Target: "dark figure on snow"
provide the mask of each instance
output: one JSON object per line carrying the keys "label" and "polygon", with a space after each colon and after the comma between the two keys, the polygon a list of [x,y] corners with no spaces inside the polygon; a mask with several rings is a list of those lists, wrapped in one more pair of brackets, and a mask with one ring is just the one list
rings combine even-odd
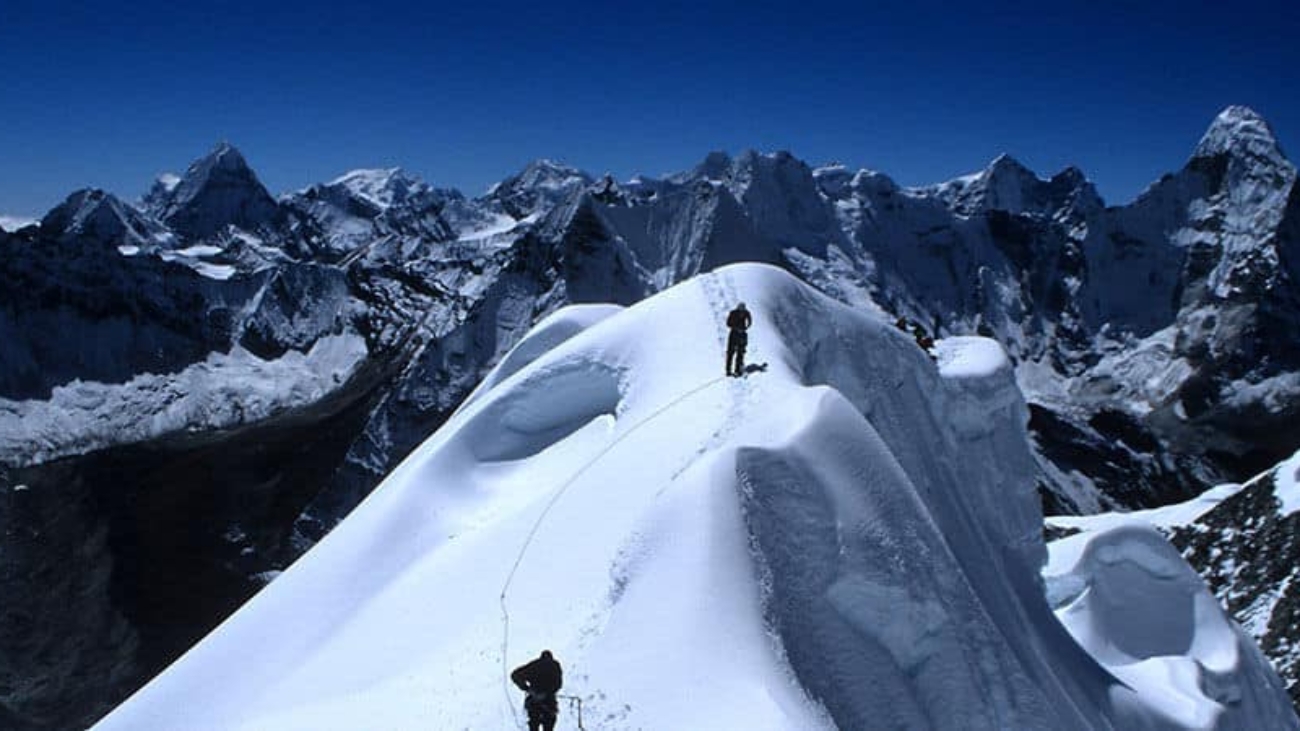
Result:
{"label": "dark figure on snow", "polygon": [[744,358],[747,345],[747,330],[752,323],[752,316],[746,309],[745,305],[742,301],[729,314],[727,318],[727,325],[729,329],[726,358],[726,376],[738,376],[744,375]]}
{"label": "dark figure on snow", "polygon": [[904,317],[899,317],[896,321],[896,327],[903,332],[910,333],[913,337],[917,345],[923,349],[934,360],[936,356],[933,352],[934,342],[933,338],[927,333],[919,322],[911,321]]}
{"label": "dark figure on snow", "polygon": [[558,703],[556,695],[562,686],[562,669],[549,650],[542,652],[538,658],[514,670],[510,676],[512,682],[527,694],[524,705],[528,715],[529,731],[553,731],[558,714]]}

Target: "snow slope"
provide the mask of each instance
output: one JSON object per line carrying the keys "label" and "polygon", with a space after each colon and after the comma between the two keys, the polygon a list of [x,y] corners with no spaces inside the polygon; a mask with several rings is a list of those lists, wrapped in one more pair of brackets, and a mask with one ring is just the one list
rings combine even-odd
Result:
{"label": "snow slope", "polygon": [[[566,667],[566,693],[582,698],[587,729],[1050,728],[1177,728],[1155,697],[1178,678],[1130,693],[1075,643],[1050,611],[1037,571],[1046,559],[1022,401],[1006,359],[973,339],[941,349],[943,371],[891,324],[851,311],[770,266],[737,265],[698,277],[622,311],[562,311],[506,359],[487,387],[412,454],[333,532],[217,630],[99,724],[96,729],[492,729],[517,727],[519,699],[504,673],[548,647]],[[1225,717],[1227,728],[1295,727],[1288,700],[1257,679],[1272,672],[1243,651],[1215,668],[1257,684]],[[741,298],[756,315],[749,358],[761,368],[744,379],[722,379],[723,316]]]}
{"label": "snow slope", "polygon": [[38,220],[30,217],[9,215],[0,215],[0,230],[9,231],[16,231],[27,226],[37,224]]}

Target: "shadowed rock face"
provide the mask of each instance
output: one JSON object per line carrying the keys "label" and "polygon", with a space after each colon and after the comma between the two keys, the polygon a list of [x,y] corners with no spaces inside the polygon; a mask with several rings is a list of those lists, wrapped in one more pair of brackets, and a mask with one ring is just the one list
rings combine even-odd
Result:
{"label": "shadowed rock face", "polygon": [[1214,593],[1239,623],[1256,639],[1283,679],[1294,703],[1300,708],[1300,603],[1300,513],[1282,514],[1275,492],[1276,468],[1225,500],[1190,525],[1173,529],[1170,539],[1188,561],[1205,579]]}
{"label": "shadowed rock face", "polygon": [[230,225],[251,232],[273,228],[285,219],[281,209],[259,181],[238,150],[223,142],[207,156],[194,163],[169,195],[160,216],[161,220],[184,238],[193,240],[215,235]]}
{"label": "shadowed rock face", "polygon": [[0,717],[6,730],[85,728],[172,661],[237,608],[265,583],[264,572],[282,568],[290,558],[283,549],[294,519],[342,460],[347,446],[373,406],[378,372],[369,372],[336,395],[310,407],[249,427],[199,436],[167,438],[0,473],[0,594]]}
{"label": "shadowed rock face", "polygon": [[150,257],[125,257],[102,242],[74,241],[62,243],[39,237],[13,238],[0,262],[0,329],[6,344],[0,352],[0,399],[48,399],[53,388],[76,379],[119,384],[140,373],[174,373],[216,351],[229,350],[241,307],[261,285],[263,277],[257,274],[224,281],[205,279],[183,266]]}

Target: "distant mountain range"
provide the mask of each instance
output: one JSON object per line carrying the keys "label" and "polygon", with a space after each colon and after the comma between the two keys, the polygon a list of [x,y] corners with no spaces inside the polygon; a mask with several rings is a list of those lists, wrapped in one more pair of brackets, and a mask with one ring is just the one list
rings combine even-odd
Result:
{"label": "distant mountain range", "polygon": [[61,728],[93,718],[156,672],[336,524],[415,446],[436,429],[537,319],[568,303],[633,303],[701,272],[738,260],[775,264],[842,302],[888,318],[915,321],[936,336],[984,333],[1005,345],[1029,405],[1044,510],[1080,513],[1180,502],[1219,482],[1240,482],[1271,468],[1300,447],[1300,202],[1295,171],[1265,121],[1249,109],[1231,106],[1217,117],[1180,171],[1163,177],[1127,206],[1106,206],[1082,171],[1070,167],[1045,179],[1004,155],[977,173],[933,186],[905,189],[877,171],[810,166],[787,153],[710,154],[695,169],[659,179],[596,177],[551,161],[537,161],[476,199],[430,185],[397,169],[359,171],[276,198],[235,148],[223,143],[179,175],[162,176],[137,203],[100,190],[78,190],[37,223],[0,237],[0,520],[6,596],[19,597],[0,609],[0,722],[8,728]]}

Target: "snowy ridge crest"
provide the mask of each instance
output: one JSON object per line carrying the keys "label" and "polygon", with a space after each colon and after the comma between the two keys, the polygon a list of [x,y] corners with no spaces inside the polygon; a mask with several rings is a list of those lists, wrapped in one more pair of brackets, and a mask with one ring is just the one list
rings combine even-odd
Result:
{"label": "snowy ridge crest", "polygon": [[[205,729],[512,728],[519,700],[503,683],[503,674],[547,646],[566,667],[566,692],[583,699],[585,713],[610,731],[640,728],[830,729],[835,728],[1178,728],[1158,708],[1163,684],[1143,693],[1128,692],[1066,634],[1045,600],[1037,571],[1045,557],[1023,409],[1005,360],[974,340],[945,351],[945,378],[913,341],[886,322],[839,305],[774,267],[738,264],[698,277],[623,310],[560,311],[481,393],[417,450],[343,523],[225,624],[96,727],[100,731],[174,725]],[[712,344],[725,338],[723,315],[740,298],[755,312],[750,354],[763,363],[743,379],[723,379]],[[1249,694],[1223,715],[1237,728],[1295,728],[1288,703]],[[1219,675],[1269,672],[1245,654],[1218,653],[1212,665]],[[190,707],[201,697],[205,711],[197,726]],[[985,414],[954,425],[953,413]]]}

